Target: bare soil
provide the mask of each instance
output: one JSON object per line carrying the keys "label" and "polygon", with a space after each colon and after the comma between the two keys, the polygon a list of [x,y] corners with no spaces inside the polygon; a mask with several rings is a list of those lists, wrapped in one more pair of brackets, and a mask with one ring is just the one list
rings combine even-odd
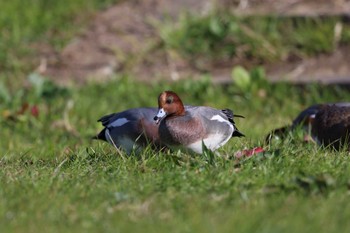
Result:
{"label": "bare soil", "polygon": [[[49,76],[57,83],[65,85],[71,83],[84,83],[89,80],[105,81],[114,74],[126,72],[140,80],[151,80],[164,79],[175,80],[191,76],[196,77],[202,73],[195,68],[187,61],[161,48],[161,40],[157,32],[157,25],[164,20],[170,18],[176,20],[182,11],[187,11],[197,13],[204,13],[216,6],[228,8],[239,14],[272,14],[295,15],[342,15],[346,17],[350,17],[350,0],[286,0],[282,1],[274,0],[219,0],[215,2],[211,0],[128,0],[113,6],[97,15],[86,29],[70,42],[62,51],[55,53],[46,48],[41,50],[41,63],[38,70],[45,75]],[[350,46],[341,46],[331,54],[323,54],[319,56],[305,59],[301,58],[293,59],[266,65],[267,74],[271,81],[287,80],[293,82],[303,82],[318,81],[326,83],[350,83]],[[225,62],[209,66],[208,71],[212,74],[214,82],[229,82],[232,65],[242,64],[249,67],[249,61],[240,61],[236,59],[229,63]]]}

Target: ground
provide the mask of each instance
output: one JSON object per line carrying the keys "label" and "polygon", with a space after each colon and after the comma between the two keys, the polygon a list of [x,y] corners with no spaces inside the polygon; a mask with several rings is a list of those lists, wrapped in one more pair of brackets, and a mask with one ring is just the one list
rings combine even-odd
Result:
{"label": "ground", "polygon": [[[49,49],[42,49],[40,71],[46,75],[51,77],[57,82],[63,84],[72,82],[83,83],[90,79],[104,80],[115,73],[126,71],[141,80],[151,80],[159,78],[167,78],[172,80],[199,75],[200,71],[196,70],[189,62],[174,56],[159,48],[161,44],[160,36],[156,32],[157,24],[169,17],[176,19],[184,10],[197,13],[204,13],[210,11],[214,6],[213,1],[181,0],[176,1],[168,0],[154,0],[134,1],[124,1],[109,8],[97,15],[86,28],[69,43],[62,51],[54,52]],[[341,46],[330,54],[323,54],[316,57],[287,59],[271,64],[265,64],[267,75],[272,81],[276,81],[285,79],[294,82],[320,81],[326,83],[346,83],[350,81],[349,72],[350,48],[346,46]],[[277,3],[272,0],[220,0],[216,6],[224,6],[239,14],[275,14],[308,16],[319,15],[342,15],[346,21],[349,15],[350,1],[344,0],[331,1],[309,0],[290,0]],[[220,63],[208,68],[215,82],[230,82],[230,73],[233,66],[241,64],[247,65],[247,61],[234,60],[228,64]]]}

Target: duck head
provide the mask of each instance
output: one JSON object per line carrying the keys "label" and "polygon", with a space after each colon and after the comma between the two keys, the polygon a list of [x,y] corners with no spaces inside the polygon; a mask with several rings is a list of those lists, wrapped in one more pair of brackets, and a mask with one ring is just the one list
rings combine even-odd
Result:
{"label": "duck head", "polygon": [[159,95],[158,100],[158,107],[159,109],[157,114],[154,118],[157,124],[163,119],[166,117],[176,116],[180,116],[185,115],[185,111],[184,106],[181,100],[175,92],[171,91],[164,91]]}

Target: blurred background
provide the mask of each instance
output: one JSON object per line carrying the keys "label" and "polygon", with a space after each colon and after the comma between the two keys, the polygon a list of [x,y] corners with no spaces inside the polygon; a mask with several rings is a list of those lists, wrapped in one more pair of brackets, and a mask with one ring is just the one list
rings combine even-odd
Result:
{"label": "blurred background", "polygon": [[4,12],[0,18],[0,61],[1,79],[24,79],[31,71],[42,75],[59,84],[85,83],[89,80],[103,81],[122,73],[130,74],[133,79],[146,81],[157,80],[174,80],[200,77],[203,74],[210,74],[214,82],[232,82],[232,68],[239,65],[247,69],[262,66],[267,74],[267,78],[272,81],[286,80],[298,83],[314,81],[325,83],[349,83],[350,27],[349,23],[350,1],[344,0],[287,0],[283,1],[265,0],[181,0],[177,1],[165,0],[124,1],[120,0],[55,1],[31,0],[24,2],[17,0],[10,3],[3,1],[0,5]]}

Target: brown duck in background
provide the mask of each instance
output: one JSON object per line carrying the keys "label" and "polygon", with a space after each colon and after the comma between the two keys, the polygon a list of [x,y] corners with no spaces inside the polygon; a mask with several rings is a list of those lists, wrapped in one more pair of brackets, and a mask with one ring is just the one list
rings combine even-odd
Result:
{"label": "brown duck in background", "polygon": [[293,121],[292,125],[276,129],[269,133],[266,138],[266,142],[269,144],[274,137],[279,137],[283,139],[287,134],[288,132],[293,131],[297,128],[300,127],[308,133],[310,133],[313,140],[317,142],[319,145],[330,146],[337,150],[346,144],[347,147],[350,148],[350,142],[349,138],[350,134],[350,103],[345,102],[343,103],[335,103],[319,104],[313,105],[306,109],[301,112]]}

